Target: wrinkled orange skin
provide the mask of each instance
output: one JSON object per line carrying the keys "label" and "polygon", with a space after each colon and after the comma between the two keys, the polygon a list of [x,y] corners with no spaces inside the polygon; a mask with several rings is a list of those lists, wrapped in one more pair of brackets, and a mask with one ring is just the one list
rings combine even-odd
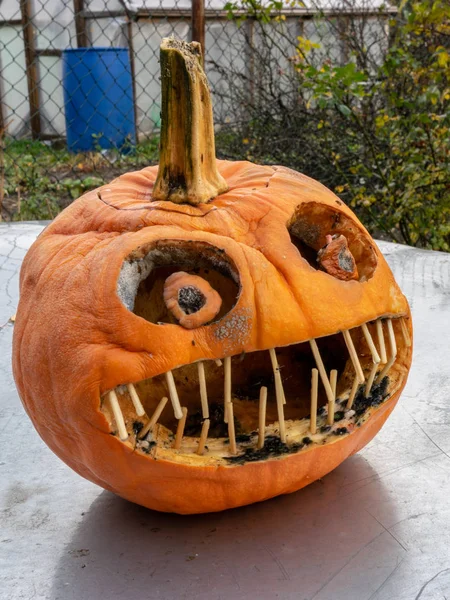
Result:
{"label": "wrinkled orange skin", "polygon": [[[369,235],[350,210],[331,192],[316,181],[282,167],[257,166],[250,163],[220,161],[218,167],[231,189],[208,204],[195,206],[150,201],[157,166],[125,175],[98,190],[85,194],[59,215],[42,233],[26,255],[21,272],[20,299],[14,331],[13,370],[19,393],[29,416],[47,445],[80,475],[132,501],[156,510],[189,513],[224,510],[297,490],[334,469],[344,459],[365,445],[379,430],[398,398],[399,392],[377,410],[368,423],[338,441],[277,460],[222,467],[192,467],[150,458],[133,451],[111,434],[109,424],[100,410],[100,395],[118,385],[146,379],[186,363],[286,345],[348,329],[382,315],[409,314],[409,307],[382,255],[373,243],[379,264],[369,282],[341,281],[310,267],[290,241],[286,225],[299,203],[321,202],[350,217],[364,236]],[[242,291],[235,306],[220,322],[190,330],[172,324],[152,324],[128,311],[116,295],[117,278],[124,259],[137,247],[159,239],[198,240],[223,248],[238,268]],[[228,320],[233,325],[237,316],[243,316],[247,326],[225,337],[216,333]]]}

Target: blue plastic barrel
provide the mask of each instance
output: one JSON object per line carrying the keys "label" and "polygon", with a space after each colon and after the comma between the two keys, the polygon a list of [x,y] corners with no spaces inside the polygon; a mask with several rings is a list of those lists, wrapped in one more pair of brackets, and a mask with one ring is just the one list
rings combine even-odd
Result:
{"label": "blue plastic barrel", "polygon": [[68,49],[63,51],[63,80],[67,141],[68,149],[75,152],[93,150],[99,147],[107,149],[111,148],[128,149],[136,143],[132,79],[128,48],[93,47],[91,48]]}

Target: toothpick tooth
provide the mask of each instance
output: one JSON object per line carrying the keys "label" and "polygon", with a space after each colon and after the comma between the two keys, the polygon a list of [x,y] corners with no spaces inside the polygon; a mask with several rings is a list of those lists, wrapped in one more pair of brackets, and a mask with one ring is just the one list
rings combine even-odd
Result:
{"label": "toothpick tooth", "polygon": [[310,424],[310,428],[311,434],[315,434],[317,430],[317,413],[318,391],[318,370],[315,368],[312,369],[311,388],[311,403]]}
{"label": "toothpick tooth", "polygon": [[327,421],[328,425],[332,425],[334,423],[335,405],[336,394],[337,378],[337,370],[331,370],[330,375],[330,383],[333,393],[333,402],[328,401],[328,416]]}
{"label": "toothpick tooth", "polygon": [[277,407],[279,426],[279,433],[281,442],[285,443],[286,441],[285,421],[284,414],[284,407],[282,401],[277,400]]}
{"label": "toothpick tooth", "polygon": [[366,384],[365,391],[365,396],[367,399],[370,395],[371,389],[377,372],[378,366],[378,364],[374,362]]}
{"label": "toothpick tooth", "polygon": [[179,420],[178,422],[175,441],[174,445],[174,449],[180,449],[184,433],[185,426],[187,417],[187,412],[188,412],[186,407],[182,407],[181,412],[182,410],[182,416]]}
{"label": "toothpick tooth", "polygon": [[411,338],[409,334],[408,327],[407,325],[404,316],[399,319],[400,322],[403,338],[406,346],[409,347],[411,346]]}
{"label": "toothpick tooth", "polygon": [[388,329],[388,334],[390,346],[391,354],[391,358],[395,359],[397,355],[397,347],[394,329],[393,328],[393,323],[392,319],[388,319],[387,323]]}
{"label": "toothpick tooth", "polygon": [[311,348],[321,379],[323,386],[324,386],[328,401],[330,401],[334,398],[333,394],[320,353],[318,347],[316,339],[309,340]]}
{"label": "toothpick tooth", "polygon": [[278,362],[275,349],[269,349],[270,356],[273,370],[274,374],[276,389],[278,384],[278,390],[282,396],[282,400],[283,404],[286,404],[285,394]]}
{"label": "toothpick tooth", "polygon": [[382,381],[389,371],[390,369],[393,365],[396,357],[391,357],[386,364],[383,369],[378,376],[376,380],[377,385],[378,384]]}
{"label": "toothpick tooth", "polygon": [[228,405],[228,431],[229,439],[230,453],[235,455],[237,452],[235,433],[234,419],[233,412],[233,404],[230,402]]}
{"label": "toothpick tooth", "polygon": [[179,399],[172,371],[168,371],[165,375],[167,385],[169,390],[169,394],[170,398],[173,408],[176,419],[181,419],[183,416]]}
{"label": "toothpick tooth", "polygon": [[337,378],[337,370],[331,370],[330,373],[330,385],[333,392],[334,399],[336,399]]}
{"label": "toothpick tooth", "polygon": [[206,380],[205,375],[204,366],[203,362],[197,362],[198,369],[198,373],[200,390],[200,394],[202,410],[203,419],[209,419],[209,409],[207,393]]}
{"label": "toothpick tooth", "polygon": [[[381,360],[380,356],[377,350],[370,332],[366,324],[362,324],[362,328],[365,338],[370,350],[372,355],[373,365],[368,378],[365,388],[365,397],[368,398],[370,394],[376,373]],[[384,342],[383,334],[381,330],[381,333]]]}
{"label": "toothpick tooth", "polygon": [[347,403],[346,407],[347,409],[351,409],[359,386],[359,381],[357,376],[355,376],[349,397]]}
{"label": "toothpick tooth", "polygon": [[360,383],[364,383],[364,376],[360,362],[350,334],[349,330],[342,331],[347,348],[354,368],[356,373],[357,378],[358,378]]}
{"label": "toothpick tooth", "polygon": [[258,441],[258,449],[262,449],[264,445],[265,441],[265,432],[266,416],[267,394],[267,387],[262,386],[260,390],[259,405],[259,418]]}
{"label": "toothpick tooth", "polygon": [[224,422],[227,423],[229,422],[229,406],[232,400],[231,389],[231,357],[225,357],[224,360]]}
{"label": "toothpick tooth", "polygon": [[126,441],[128,438],[128,434],[123,416],[115,390],[111,390],[108,394],[110,404],[116,424],[119,434],[121,441]]}
{"label": "toothpick tooth", "polygon": [[388,336],[389,340],[390,350],[390,357],[387,363],[377,378],[376,383],[380,383],[387,374],[392,366],[395,362],[397,355],[397,348],[395,336],[393,328],[392,319],[387,319]]}
{"label": "toothpick tooth", "polygon": [[130,384],[127,385],[127,388],[134,406],[137,416],[142,416],[145,414],[145,410],[141,402],[134,385],[130,383]]}
{"label": "toothpick tooth", "polygon": [[282,382],[277,361],[276,356],[275,350],[273,348],[269,350],[273,370],[274,374],[275,390],[278,416],[280,437],[281,440],[284,444],[286,441],[285,425],[284,414],[284,394]]}
{"label": "toothpick tooth", "polygon": [[361,327],[368,346],[371,352],[373,361],[374,363],[379,364],[381,360],[369,330],[367,326],[367,324],[363,324]]}
{"label": "toothpick tooth", "polygon": [[197,450],[197,455],[202,455],[204,452],[205,446],[210,425],[210,421],[207,417],[203,422],[199,443]]}
{"label": "toothpick tooth", "polygon": [[154,425],[156,424],[164,409],[168,401],[168,397],[163,397],[158,404],[154,412],[149,421],[139,433],[139,439],[143,439]]}
{"label": "toothpick tooth", "polygon": [[220,359],[216,359],[215,362],[216,366],[221,367],[223,363],[222,362]]}
{"label": "toothpick tooth", "polygon": [[385,343],[382,324],[382,320],[378,319],[376,322],[376,326],[378,341],[380,348],[380,361],[383,365],[387,363],[387,356]]}

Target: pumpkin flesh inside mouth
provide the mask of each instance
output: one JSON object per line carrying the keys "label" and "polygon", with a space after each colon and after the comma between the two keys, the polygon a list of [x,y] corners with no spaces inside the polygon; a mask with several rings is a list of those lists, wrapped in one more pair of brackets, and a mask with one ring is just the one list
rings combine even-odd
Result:
{"label": "pumpkin flesh inside mouth", "polygon": [[400,389],[407,375],[406,360],[412,347],[406,318],[401,315],[390,318],[381,318],[351,330],[289,346],[189,364],[137,383],[121,385],[101,396],[101,409],[110,424],[111,433],[132,449],[154,459],[162,459],[185,464],[236,465],[300,452],[319,444],[332,443],[347,435],[367,421],[372,413]]}

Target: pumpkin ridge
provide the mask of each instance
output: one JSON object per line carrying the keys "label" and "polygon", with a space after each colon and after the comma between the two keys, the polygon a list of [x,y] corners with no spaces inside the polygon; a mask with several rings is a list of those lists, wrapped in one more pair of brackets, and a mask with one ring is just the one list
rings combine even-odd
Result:
{"label": "pumpkin ridge", "polygon": [[[99,200],[105,204],[105,205],[118,211],[135,211],[146,210],[144,211],[160,210],[167,213],[172,213],[181,215],[189,217],[197,217],[204,218],[212,212],[218,209],[216,206],[211,206],[210,210],[201,214],[187,214],[181,211],[178,211],[174,209],[165,208],[164,206],[155,206],[154,204],[150,204],[138,207],[118,207],[111,204],[102,198],[99,191],[97,194]],[[163,201],[159,200],[154,200],[155,204]]]}

